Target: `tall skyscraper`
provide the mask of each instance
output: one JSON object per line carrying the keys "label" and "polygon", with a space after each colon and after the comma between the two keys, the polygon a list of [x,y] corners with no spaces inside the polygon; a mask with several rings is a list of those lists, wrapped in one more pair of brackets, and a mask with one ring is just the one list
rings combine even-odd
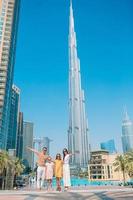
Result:
{"label": "tall skyscraper", "polygon": [[125,109],[124,118],[122,122],[122,142],[123,152],[125,153],[131,150],[133,150],[133,123],[130,119],[126,110]]}
{"label": "tall skyscraper", "polygon": [[6,149],[7,141],[9,118],[9,111],[11,99],[11,95],[13,78],[14,64],[15,60],[16,42],[18,25],[19,13],[20,4],[20,0],[0,0],[0,149]]}
{"label": "tall skyscraper", "polygon": [[74,21],[72,5],[72,1],[71,0],[70,7],[69,28],[69,119],[68,140],[68,148],[72,153],[76,153],[72,158],[71,164],[74,166],[85,167],[86,167],[88,163],[89,153],[89,149],[88,151],[89,146],[88,141],[88,121],[86,117],[84,91],[82,90],[81,83],[80,65],[80,61],[77,54],[77,49],[76,34],[74,28]]}
{"label": "tall skyscraper", "polygon": [[107,150],[110,154],[115,153],[116,153],[115,143],[113,139],[107,141],[106,142],[102,142],[100,145],[101,149],[103,150]]}
{"label": "tall skyscraper", "polygon": [[12,86],[11,101],[10,107],[9,120],[8,136],[7,139],[7,150],[10,149],[16,149],[17,147],[17,140],[18,124],[19,119],[20,103],[20,89],[14,85]]}
{"label": "tall skyscraper", "polygon": [[17,158],[18,156],[21,160],[23,156],[23,113],[21,112],[19,112],[18,128],[17,137],[17,147],[16,152]]}
{"label": "tall skyscraper", "polygon": [[33,123],[29,122],[24,122],[23,127],[23,157],[24,163],[26,167],[33,167],[33,153],[31,151],[27,150],[27,147],[29,147],[33,148]]}

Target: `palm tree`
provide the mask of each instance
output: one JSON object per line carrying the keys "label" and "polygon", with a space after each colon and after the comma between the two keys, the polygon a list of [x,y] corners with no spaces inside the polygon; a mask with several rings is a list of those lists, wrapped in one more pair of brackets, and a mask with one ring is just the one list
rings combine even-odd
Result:
{"label": "palm tree", "polygon": [[14,167],[14,171],[15,175],[19,176],[23,171],[25,167],[24,166],[22,163],[22,162],[19,158],[15,158],[13,161]]}
{"label": "palm tree", "polygon": [[127,170],[129,177],[133,177],[133,150],[128,152],[125,154],[125,156],[127,160]]}
{"label": "palm tree", "polygon": [[[23,172],[24,168],[24,166],[19,158],[13,157],[9,158],[12,159],[12,165],[8,166],[7,169],[8,174],[7,175],[6,185],[6,189],[12,189],[15,184],[16,178],[18,176]],[[10,180],[10,181],[8,180],[9,178]]]}
{"label": "palm tree", "polygon": [[12,161],[14,161],[13,174],[13,185],[15,185],[16,177],[20,175],[24,170],[25,167],[24,166],[22,163],[22,161],[18,158],[16,158]]}
{"label": "palm tree", "polygon": [[113,164],[115,167],[115,171],[121,171],[123,175],[123,182],[125,185],[125,174],[127,171],[127,160],[125,156],[126,155],[118,155],[115,160],[114,164]]}
{"label": "palm tree", "polygon": [[5,151],[0,151],[0,174],[2,177],[2,190],[4,187],[6,174],[6,170],[9,165],[12,165],[12,162],[9,157],[8,153]]}
{"label": "palm tree", "polygon": [[7,152],[3,151],[1,151],[0,154],[0,174],[2,174],[4,170],[7,166],[8,164],[8,160],[9,160]]}
{"label": "palm tree", "polygon": [[[14,180],[16,177],[16,176],[20,175],[23,171],[24,170],[24,166],[19,158],[14,157],[10,157],[8,153],[9,152],[4,151],[0,151],[0,174],[2,177],[2,189],[7,188],[12,188]],[[12,180],[9,180],[10,179]]]}
{"label": "palm tree", "polygon": [[128,152],[125,154],[127,156],[129,161],[132,162],[133,162],[133,150]]}

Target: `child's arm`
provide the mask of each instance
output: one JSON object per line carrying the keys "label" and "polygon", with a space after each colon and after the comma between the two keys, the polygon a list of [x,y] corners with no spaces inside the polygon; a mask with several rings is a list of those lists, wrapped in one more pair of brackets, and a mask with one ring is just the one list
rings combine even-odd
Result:
{"label": "child's arm", "polygon": [[63,163],[64,165],[63,159],[61,165],[62,176],[63,178]]}
{"label": "child's arm", "polygon": [[45,164],[45,178],[46,180],[47,170],[47,164]]}
{"label": "child's arm", "polygon": [[44,160],[45,161],[47,161],[49,156],[46,156]]}
{"label": "child's arm", "polygon": [[56,161],[54,159],[54,175],[55,177],[56,169]]}

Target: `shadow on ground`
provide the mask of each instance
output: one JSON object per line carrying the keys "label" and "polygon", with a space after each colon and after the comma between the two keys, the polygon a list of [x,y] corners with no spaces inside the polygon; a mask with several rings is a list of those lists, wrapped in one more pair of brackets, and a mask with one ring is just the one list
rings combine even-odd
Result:
{"label": "shadow on ground", "polygon": [[104,192],[94,193],[96,194],[91,193],[87,194],[89,193],[81,193],[83,194],[77,193],[68,192],[65,192],[61,193],[53,193],[37,194],[39,195],[35,194],[32,194],[24,199],[27,200],[36,200],[37,197],[37,200],[48,200],[46,199],[51,200],[98,200],[96,199],[101,200],[114,200],[114,198],[111,198],[107,196]]}

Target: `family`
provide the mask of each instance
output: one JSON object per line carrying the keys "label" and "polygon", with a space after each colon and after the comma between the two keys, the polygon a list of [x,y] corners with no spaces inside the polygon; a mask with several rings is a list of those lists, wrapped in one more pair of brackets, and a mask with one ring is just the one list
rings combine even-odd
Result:
{"label": "family", "polygon": [[49,191],[52,187],[52,179],[54,175],[56,177],[56,181],[57,191],[61,191],[61,180],[63,177],[63,181],[65,190],[66,190],[71,186],[70,175],[70,169],[69,162],[70,156],[74,155],[72,153],[71,155],[65,147],[63,150],[63,160],[60,153],[57,154],[55,160],[51,160],[53,159],[51,157],[47,155],[47,148],[45,147],[44,146],[41,152],[40,152],[36,150],[29,147],[27,147],[27,149],[33,152],[37,155],[38,158],[37,163],[38,166],[37,171],[37,189],[41,189],[45,179],[47,182],[47,187]]}

